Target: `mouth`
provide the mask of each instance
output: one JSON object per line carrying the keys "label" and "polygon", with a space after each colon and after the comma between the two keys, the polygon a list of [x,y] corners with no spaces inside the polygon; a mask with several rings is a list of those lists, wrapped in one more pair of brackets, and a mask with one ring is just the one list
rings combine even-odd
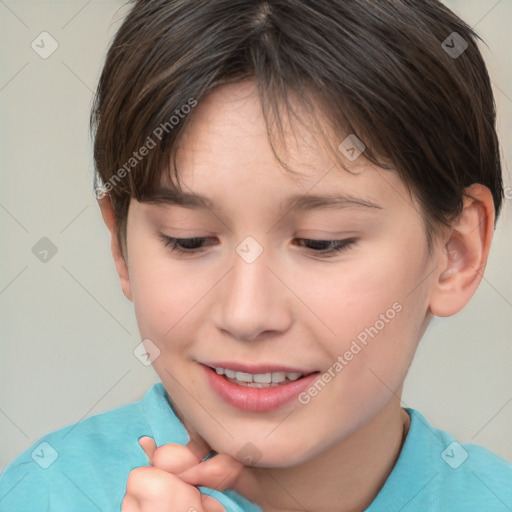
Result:
{"label": "mouth", "polygon": [[267,412],[278,408],[296,399],[300,392],[308,388],[321,372],[273,365],[259,366],[250,366],[241,364],[222,362],[208,363],[201,363],[211,388],[223,401],[240,410],[255,412]]}
{"label": "mouth", "polygon": [[230,382],[242,386],[261,388],[273,387],[296,381],[304,377],[306,375],[301,372],[292,372],[278,371],[262,373],[252,373],[237,371],[229,368],[217,367],[211,368],[216,371],[217,374],[225,377]]}

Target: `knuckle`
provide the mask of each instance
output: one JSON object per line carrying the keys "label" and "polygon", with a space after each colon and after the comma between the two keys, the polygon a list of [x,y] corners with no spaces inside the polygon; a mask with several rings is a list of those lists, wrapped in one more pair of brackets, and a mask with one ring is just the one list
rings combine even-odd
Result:
{"label": "knuckle", "polygon": [[161,446],[156,449],[153,455],[154,461],[163,459],[164,458],[175,458],[180,456],[183,451],[179,448],[184,448],[179,445],[171,444],[167,444]]}
{"label": "knuckle", "polygon": [[141,480],[145,478],[146,469],[149,469],[146,467],[139,467],[132,469],[129,474],[127,482],[127,489],[130,491],[134,489]]}
{"label": "knuckle", "polygon": [[163,496],[168,493],[173,491],[175,487],[172,475],[163,472],[152,467],[140,467],[132,470],[128,476],[127,487],[127,493],[132,496],[141,497],[154,497]]}
{"label": "knuckle", "polygon": [[187,447],[176,444],[166,444],[168,445],[163,445],[156,450],[153,455],[153,464],[157,467],[164,469],[171,472],[181,472],[192,466],[197,462],[194,456]]}

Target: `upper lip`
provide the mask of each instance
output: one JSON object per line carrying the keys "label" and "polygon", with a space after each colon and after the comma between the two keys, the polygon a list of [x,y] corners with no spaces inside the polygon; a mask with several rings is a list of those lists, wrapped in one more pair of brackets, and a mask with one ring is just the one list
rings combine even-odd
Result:
{"label": "upper lip", "polygon": [[230,369],[235,371],[253,374],[262,374],[276,372],[295,373],[299,373],[302,375],[307,375],[314,372],[316,370],[311,370],[275,364],[266,364],[252,365],[244,363],[223,361],[214,362],[210,361],[200,363],[214,369],[219,368]]}

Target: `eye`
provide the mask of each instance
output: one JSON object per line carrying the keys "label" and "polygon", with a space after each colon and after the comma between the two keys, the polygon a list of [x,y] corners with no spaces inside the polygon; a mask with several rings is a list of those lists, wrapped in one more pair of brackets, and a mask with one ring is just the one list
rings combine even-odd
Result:
{"label": "eye", "polygon": [[356,244],[358,240],[354,238],[348,238],[350,239],[334,240],[327,240],[305,239],[296,239],[302,242],[310,249],[317,253],[322,254],[334,254],[343,251]]}
{"label": "eye", "polygon": [[171,237],[164,235],[160,235],[163,241],[165,246],[170,248],[171,250],[181,254],[188,253],[186,254],[191,254],[196,252],[203,247],[202,243],[209,239],[205,237],[185,238],[182,239]]}
{"label": "eye", "polygon": [[[297,240],[304,243],[307,248],[318,254],[334,254],[343,251],[356,244],[358,240],[354,238],[348,238],[350,239],[334,240],[296,239]],[[198,253],[204,246],[204,242],[210,240],[207,237],[179,238],[170,237],[162,234],[161,237],[164,245],[179,254],[191,254]]]}

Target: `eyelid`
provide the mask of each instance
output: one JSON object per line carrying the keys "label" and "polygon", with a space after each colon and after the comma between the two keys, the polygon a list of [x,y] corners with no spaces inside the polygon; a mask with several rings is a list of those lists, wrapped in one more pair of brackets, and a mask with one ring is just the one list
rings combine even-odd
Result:
{"label": "eyelid", "polygon": [[[328,258],[329,256],[341,254],[359,243],[359,238],[353,236],[342,239],[308,238],[294,238],[296,240],[307,243],[319,243],[334,244],[334,247],[330,249],[323,249],[317,250],[313,248],[304,247],[312,254]],[[195,237],[183,238],[171,237],[163,234],[159,234],[165,246],[173,252],[186,256],[189,255],[198,255],[202,253],[205,248],[212,244],[195,248],[185,248],[179,245],[181,243],[200,241],[205,241],[213,237]]]}

